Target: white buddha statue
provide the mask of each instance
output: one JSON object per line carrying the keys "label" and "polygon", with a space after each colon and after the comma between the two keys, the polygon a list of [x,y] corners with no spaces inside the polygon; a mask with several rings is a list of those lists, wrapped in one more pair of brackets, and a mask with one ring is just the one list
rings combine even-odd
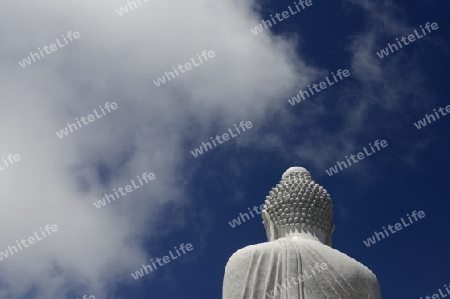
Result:
{"label": "white buddha statue", "polygon": [[301,167],[291,167],[284,173],[280,182],[269,193],[266,199],[262,216],[269,242],[248,246],[239,250],[233,254],[226,265],[223,286],[223,299],[267,299],[272,298],[291,299],[381,299],[380,288],[375,275],[364,265],[337,250],[331,248],[331,236],[334,229],[332,222],[332,204],[330,196],[323,187],[315,183],[307,170]]}

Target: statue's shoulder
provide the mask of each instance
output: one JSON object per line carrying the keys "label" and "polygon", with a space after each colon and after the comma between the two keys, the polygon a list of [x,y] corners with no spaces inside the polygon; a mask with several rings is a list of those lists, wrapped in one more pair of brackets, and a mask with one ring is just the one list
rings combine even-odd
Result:
{"label": "statue's shoulder", "polygon": [[281,244],[275,240],[275,241],[266,242],[247,246],[236,251],[230,258],[230,260],[233,259],[240,259],[244,258],[244,259],[249,256],[259,255],[273,252],[274,251],[280,250],[283,248],[282,244]]}
{"label": "statue's shoulder", "polygon": [[240,268],[244,267],[256,259],[268,257],[273,254],[282,250],[282,246],[279,242],[275,241],[266,242],[247,246],[238,250],[232,254],[228,261],[226,268],[233,268],[235,267]]}
{"label": "statue's shoulder", "polygon": [[328,248],[324,250],[328,251],[326,255],[328,260],[333,261],[330,264],[330,268],[338,271],[342,276],[347,277],[347,281],[352,281],[355,285],[359,284],[364,285],[364,287],[367,291],[369,295],[367,298],[381,298],[378,280],[376,276],[367,266],[344,253],[341,252],[336,249],[328,247]]}
{"label": "statue's shoulder", "polygon": [[[250,245],[236,251],[229,259],[226,265],[223,286],[223,298],[229,299],[256,298],[263,298],[264,295],[265,285],[260,283],[266,280],[256,279],[256,277],[267,275],[272,272],[270,271],[273,266],[273,261],[270,261],[274,251],[282,250],[281,245],[275,241],[271,241],[253,245]],[[258,292],[262,295],[258,297],[250,297],[249,293]]]}
{"label": "statue's shoulder", "polygon": [[359,273],[363,274],[367,277],[372,277],[376,279],[376,277],[374,273],[366,266],[362,263],[344,253],[341,252],[336,249],[332,249],[335,253],[335,255],[339,254],[340,258],[336,260],[338,261],[338,262],[343,269],[347,268],[354,271],[355,273]]}

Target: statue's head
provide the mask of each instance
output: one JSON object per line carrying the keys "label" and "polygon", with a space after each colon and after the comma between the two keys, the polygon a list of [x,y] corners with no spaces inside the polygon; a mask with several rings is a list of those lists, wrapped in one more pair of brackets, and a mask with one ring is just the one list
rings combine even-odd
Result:
{"label": "statue's head", "polygon": [[332,221],[332,204],[330,196],[323,187],[315,183],[306,169],[301,167],[291,167],[283,174],[280,182],[271,190],[266,198],[264,209],[262,212],[263,221],[269,241],[271,241],[288,234],[297,232],[310,234],[315,236],[325,244],[331,246],[331,238],[334,228]]}

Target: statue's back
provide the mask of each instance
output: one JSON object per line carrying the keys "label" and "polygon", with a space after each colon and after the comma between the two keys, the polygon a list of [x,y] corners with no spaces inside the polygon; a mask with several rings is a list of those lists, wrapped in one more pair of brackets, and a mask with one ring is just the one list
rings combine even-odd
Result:
{"label": "statue's back", "polygon": [[318,241],[300,238],[282,238],[271,242],[248,246],[238,251],[230,258],[225,270],[225,277],[223,287],[223,299],[263,299],[269,298],[292,299],[360,299],[364,298],[371,299],[377,299],[381,298],[379,286],[376,277],[367,267],[344,254],[323,244]]}
{"label": "statue's back", "polygon": [[284,299],[381,299],[379,284],[374,274],[364,265],[331,247],[331,236],[334,230],[334,226],[332,222],[332,204],[331,197],[323,187],[315,183],[307,170],[301,167],[294,167],[288,169],[283,175],[281,181],[268,193],[262,214],[269,242],[248,246],[234,253],[226,265],[223,287],[223,299],[267,299],[271,298]]}

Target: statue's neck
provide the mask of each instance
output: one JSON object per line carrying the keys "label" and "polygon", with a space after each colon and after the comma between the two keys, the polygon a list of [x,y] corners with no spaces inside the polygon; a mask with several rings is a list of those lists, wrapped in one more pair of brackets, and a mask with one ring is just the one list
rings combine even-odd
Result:
{"label": "statue's neck", "polygon": [[326,244],[325,236],[312,230],[307,229],[303,228],[293,227],[295,228],[281,229],[277,229],[277,237],[280,238],[287,238],[296,239],[294,238],[302,239],[315,240],[321,242],[322,244]]}

